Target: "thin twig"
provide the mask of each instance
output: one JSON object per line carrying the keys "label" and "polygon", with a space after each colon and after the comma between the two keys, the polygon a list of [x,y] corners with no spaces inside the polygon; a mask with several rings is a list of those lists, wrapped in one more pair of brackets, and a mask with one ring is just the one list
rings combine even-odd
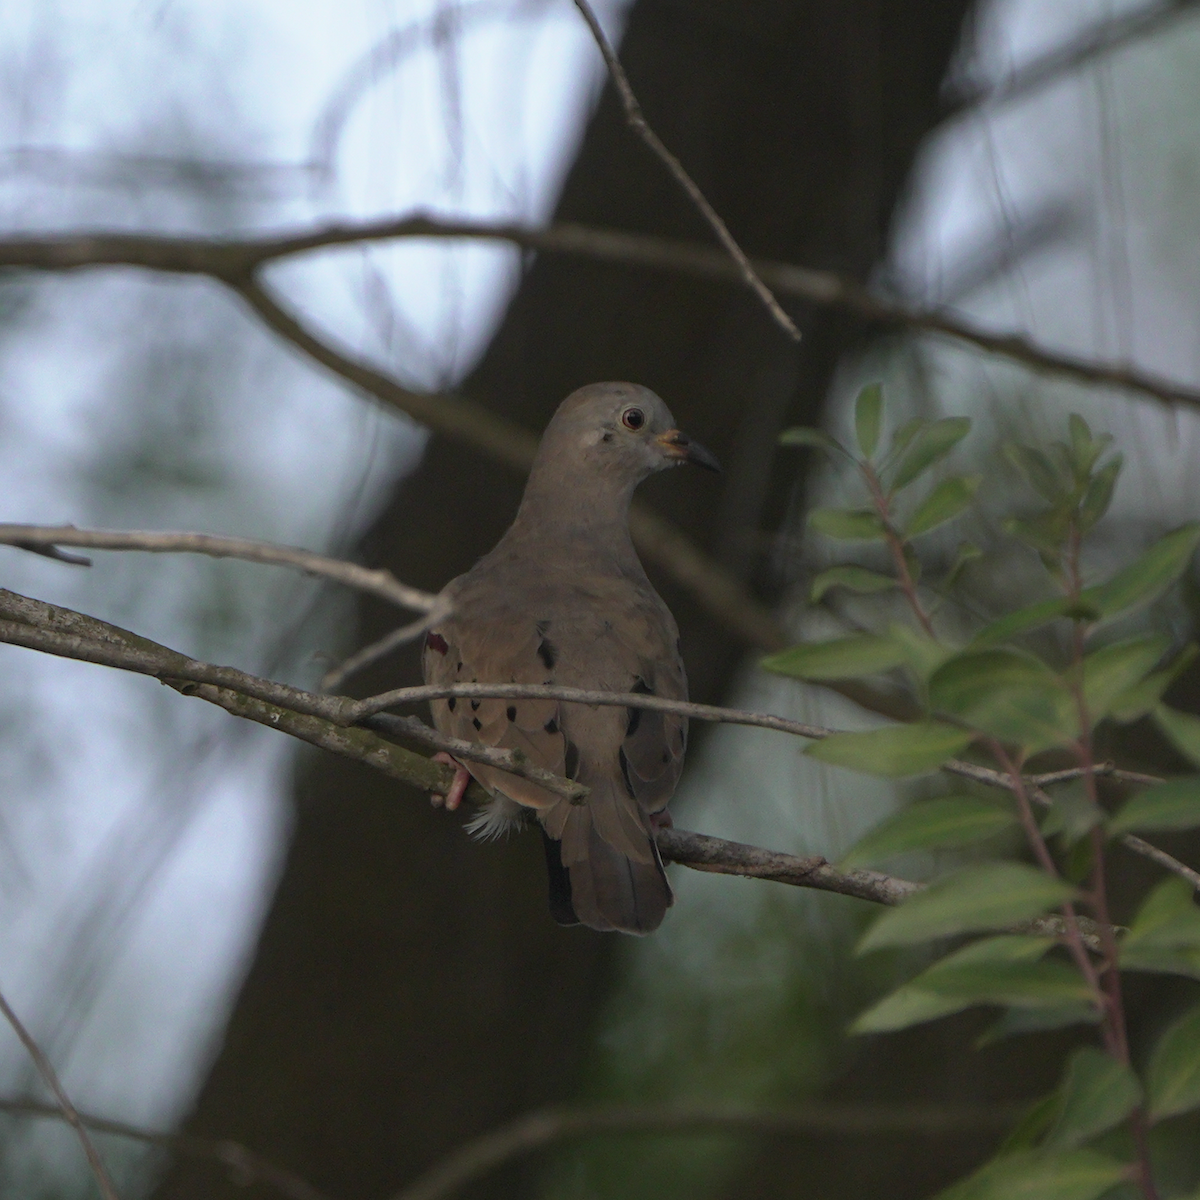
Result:
{"label": "thin twig", "polygon": [[29,550],[52,550],[60,546],[158,553],[192,553],[295,568],[305,573],[329,579],[382,598],[398,606],[424,612],[432,610],[438,601],[437,595],[404,585],[387,570],[367,568],[351,562],[331,558],[304,549],[247,539],[186,532],[88,530],[67,526],[0,524],[0,545],[9,545]]}
{"label": "thin twig", "polygon": [[412,1183],[394,1194],[391,1200],[443,1200],[502,1165],[566,1139],[598,1134],[673,1134],[738,1133],[775,1136],[867,1136],[894,1134],[928,1137],[960,1135],[965,1131],[1005,1127],[1017,1113],[1004,1107],[847,1105],[825,1100],[791,1110],[761,1111],[711,1108],[651,1109],[620,1106],[589,1109],[546,1109],[528,1113],[459,1147]]}
{"label": "thin twig", "polygon": [[679,160],[665,145],[647,121],[620,62],[588,0],[574,0],[600,51],[623,108],[627,124],[666,167],[711,228],[736,265],[743,280],[757,295],[780,327],[797,343],[801,340],[800,332],[756,271],[724,222]]}
{"label": "thin twig", "polygon": [[[328,1200],[327,1196],[299,1177],[232,1140],[213,1140],[187,1135],[148,1130],[128,1123],[77,1112],[80,1123],[92,1131],[125,1138],[194,1158],[213,1160],[226,1167],[236,1182],[243,1186],[248,1183],[261,1182],[274,1188],[289,1200]],[[37,1118],[66,1119],[61,1108],[36,1100],[12,1097],[0,1098],[0,1112]]]}
{"label": "thin twig", "polygon": [[446,616],[450,610],[448,602],[445,606],[437,606],[420,619],[395,629],[383,637],[361,649],[327,671],[318,681],[318,690],[322,692],[336,692],[353,676],[401,647],[414,641],[426,633]]}
{"label": "thin twig", "polygon": [[15,1013],[4,995],[0,991],[0,1011],[14,1031],[29,1055],[42,1079],[55,1098],[63,1118],[74,1130],[93,1173],[104,1200],[120,1200],[105,1167],[78,1113],[64,1089],[51,1063]]}

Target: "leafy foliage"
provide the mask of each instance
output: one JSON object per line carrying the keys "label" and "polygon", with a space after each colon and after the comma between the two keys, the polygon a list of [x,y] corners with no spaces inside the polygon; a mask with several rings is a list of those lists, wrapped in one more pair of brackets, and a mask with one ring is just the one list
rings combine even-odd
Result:
{"label": "leafy foliage", "polygon": [[[1150,717],[1187,761],[1200,767],[1200,718],[1163,704],[1165,691],[1198,652],[1159,633],[1129,631],[1129,618],[1155,604],[1187,574],[1200,541],[1200,521],[1169,532],[1107,578],[1090,578],[1084,544],[1110,506],[1123,463],[1106,434],[1095,434],[1079,415],[1069,417],[1065,438],[1045,446],[1007,443],[1001,457],[1027,484],[1034,506],[1004,522],[1005,531],[1040,559],[1051,594],[986,620],[964,610],[954,622],[939,619],[961,574],[982,552],[966,541],[943,579],[925,582],[914,540],[967,512],[981,483],[980,476],[949,472],[912,499],[906,493],[951,455],[971,427],[964,418],[911,421],[893,430],[886,453],[887,412],[880,386],[863,388],[854,407],[857,455],[815,431],[791,431],[788,441],[825,448],[855,467],[864,489],[862,504],[811,513],[810,528],[837,541],[881,543],[893,570],[847,562],[825,569],[811,585],[814,604],[850,592],[884,607],[877,629],[782,651],[763,663],[771,671],[815,683],[888,674],[890,687],[903,682],[920,718],[863,732],[834,734],[811,744],[805,752],[825,763],[891,777],[926,774],[944,767],[1002,788],[1003,800],[951,794],[915,802],[868,832],[844,857],[845,867],[875,864],[909,851],[972,848],[981,860],[952,869],[875,918],[858,945],[859,952],[932,944],[939,957],[857,1017],[852,1032],[882,1034],[982,1005],[1001,1011],[985,1040],[1078,1023],[1095,1025],[1102,1045],[1079,1047],[1067,1058],[1059,1088],[1034,1108],[992,1160],[941,1195],[943,1200],[1092,1200],[1125,1181],[1154,1196],[1144,1130],[1151,1123],[1200,1108],[1200,1005],[1186,1012],[1156,1038],[1140,1075],[1128,1057],[1119,972],[1162,972],[1200,980],[1200,912],[1191,883],[1172,875],[1146,896],[1127,930],[1116,929],[1109,913],[1104,862],[1109,842],[1130,834],[1200,828],[1200,775],[1140,784],[1111,812],[1100,791],[1094,739],[1098,726]],[[1078,764],[1041,790],[1025,776],[1029,758],[1050,749]],[[1110,1157],[1089,1143],[1133,1147],[1136,1164]],[[1013,854],[1014,838],[997,836],[1022,830],[1032,863]],[[983,773],[949,761],[965,754],[990,760]],[[905,601],[912,619],[895,620],[896,597]]]}

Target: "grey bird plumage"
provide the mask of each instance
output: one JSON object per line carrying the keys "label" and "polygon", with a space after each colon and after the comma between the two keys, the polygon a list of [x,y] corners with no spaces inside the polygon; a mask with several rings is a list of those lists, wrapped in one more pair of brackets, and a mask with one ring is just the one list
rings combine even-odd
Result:
{"label": "grey bird plumage", "polygon": [[[552,684],[687,699],[687,686],[674,619],[646,576],[629,536],[629,507],[635,487],[653,472],[688,461],[716,469],[714,456],[676,429],[666,404],[650,390],[631,383],[601,383],[582,388],[564,400],[544,433],[515,522],[493,550],[445,589],[454,611],[427,636],[423,659],[425,681]],[[448,700],[432,703],[434,724],[444,733],[491,746],[522,749],[531,761],[589,786],[587,802],[577,806],[523,779],[480,764],[462,763],[492,798],[467,827],[478,836],[495,838],[534,814],[546,840],[552,914],[563,924],[580,922],[595,929],[645,933],[655,930],[674,899],[653,837],[680,776],[687,739],[687,719],[657,712],[541,700]]]}

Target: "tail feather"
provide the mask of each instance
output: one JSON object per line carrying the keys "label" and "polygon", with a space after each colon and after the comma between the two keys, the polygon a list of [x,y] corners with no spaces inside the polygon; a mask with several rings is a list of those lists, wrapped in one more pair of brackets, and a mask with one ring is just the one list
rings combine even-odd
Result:
{"label": "tail feather", "polygon": [[[556,843],[547,836],[547,859],[550,878],[552,915],[562,923],[555,905],[561,902],[561,896],[556,897],[556,869],[566,877],[568,907],[577,921],[600,931],[617,930],[637,934],[646,934],[658,928],[674,898],[654,841],[648,832],[643,832],[645,849],[639,862],[607,843],[593,825],[586,806],[578,806],[567,817],[563,841]],[[551,849],[557,862],[551,863]]]}

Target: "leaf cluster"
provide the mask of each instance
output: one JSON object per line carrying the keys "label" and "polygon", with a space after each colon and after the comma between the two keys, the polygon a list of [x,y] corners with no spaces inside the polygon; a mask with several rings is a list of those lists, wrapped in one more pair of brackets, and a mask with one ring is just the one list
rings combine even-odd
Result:
{"label": "leaf cluster", "polygon": [[[1057,594],[980,623],[969,636],[948,637],[935,624],[914,540],[965,512],[980,482],[978,475],[950,474],[911,500],[907,492],[958,445],[970,427],[964,418],[909,422],[896,429],[882,453],[886,420],[882,389],[873,384],[860,392],[855,409],[856,452],[815,430],[789,430],[784,442],[815,447],[852,466],[865,487],[862,507],[814,511],[809,526],[827,538],[884,544],[894,567],[890,575],[849,562],[822,572],[811,584],[814,603],[838,588],[862,595],[900,591],[913,618],[826,641],[793,646],[763,661],[767,670],[815,684],[885,675],[906,688],[923,715],[913,722],[825,737],[805,752],[832,765],[894,778],[930,773],[962,755],[987,757],[998,795],[952,794],[913,803],[873,829],[845,856],[845,866],[876,865],[908,852],[971,849],[977,860],[944,875],[871,923],[857,951],[932,945],[941,956],[856,1018],[853,1033],[882,1034],[981,1005],[998,1011],[984,1040],[1075,1024],[1096,1026],[1102,1046],[1079,1049],[1066,1061],[1061,1083],[1016,1131],[998,1156],[944,1194],[944,1200],[1021,1196],[1092,1200],[1122,1181],[1136,1181],[1149,1196],[1149,1162],[1121,1162],[1091,1143],[1133,1120],[1139,1127],[1200,1108],[1200,1005],[1187,1011],[1158,1038],[1141,1073],[1130,1064],[1115,981],[1121,972],[1159,972],[1200,980],[1200,911],[1189,883],[1171,876],[1146,895],[1127,931],[1111,927],[1101,868],[1111,838],[1200,827],[1200,776],[1189,775],[1141,788],[1110,810],[1097,787],[1093,747],[1098,726],[1150,718],[1186,760],[1200,767],[1200,718],[1165,705],[1163,694],[1197,652],[1152,632],[1114,638],[1114,626],[1158,601],[1188,570],[1200,539],[1200,521],[1173,530],[1108,578],[1085,579],[1082,546],[1110,506],[1123,459],[1076,414],[1067,421],[1067,438],[1043,448],[1010,442],[1002,450],[1037,499],[1037,509],[1004,522],[1005,533],[1037,553]],[[1051,750],[1078,763],[1074,781],[1045,794],[1029,786],[1022,773],[1030,757]],[[1048,644],[1072,648],[1057,659],[1035,651],[1028,634],[1057,627],[1063,636]],[[1089,908],[1101,931],[1098,945],[1083,938],[1078,909]],[[1011,852],[1019,830],[1036,865]],[[951,575],[979,551],[964,546]]]}

